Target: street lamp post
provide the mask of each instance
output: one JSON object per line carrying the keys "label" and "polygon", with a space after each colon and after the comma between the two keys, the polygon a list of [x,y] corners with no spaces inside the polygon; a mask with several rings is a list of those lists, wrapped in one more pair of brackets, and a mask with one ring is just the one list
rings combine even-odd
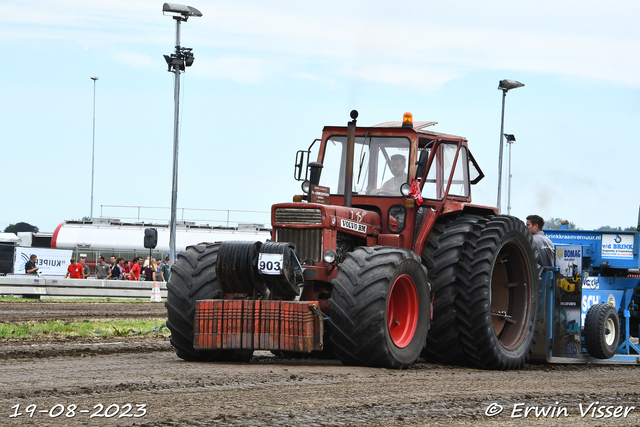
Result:
{"label": "street lamp post", "polygon": [[511,193],[511,180],[512,176],[511,171],[511,152],[512,144],[517,140],[513,134],[504,134],[504,136],[507,140],[507,144],[509,144],[508,178],[508,187],[507,210],[507,215],[510,215],[511,207],[510,197]]}
{"label": "street lamp post", "polygon": [[191,52],[192,48],[184,48],[180,46],[180,25],[183,20],[185,23],[190,16],[202,17],[202,13],[198,10],[190,6],[171,3],[163,3],[163,14],[170,14],[176,22],[176,36],[175,53],[164,56],[168,66],[168,71],[175,73],[174,88],[174,132],[173,155],[172,189],[171,208],[170,231],[170,257],[169,266],[173,265],[175,261],[177,201],[179,130],[179,111],[180,73],[185,71],[185,67],[191,66],[194,60],[194,56]]}
{"label": "street lamp post", "polygon": [[96,76],[89,77],[93,80],[94,85],[93,98],[93,127],[92,150],[92,165],[91,188],[91,197],[90,218],[93,222],[93,216],[94,194],[94,174],[95,152],[95,106],[96,82],[99,78]]}
{"label": "street lamp post", "polygon": [[497,205],[498,209],[498,213],[502,213],[501,206],[502,176],[502,168],[503,148],[504,120],[505,104],[506,95],[509,90],[525,86],[524,84],[513,80],[505,79],[500,81],[498,89],[503,91],[502,102],[501,127],[500,134],[499,160],[498,183]]}

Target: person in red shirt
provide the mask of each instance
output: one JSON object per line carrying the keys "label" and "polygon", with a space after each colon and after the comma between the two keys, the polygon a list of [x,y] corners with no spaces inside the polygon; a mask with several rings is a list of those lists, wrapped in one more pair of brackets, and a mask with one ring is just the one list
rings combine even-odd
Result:
{"label": "person in red shirt", "polygon": [[67,272],[64,278],[66,279],[66,278],[70,276],[70,278],[75,279],[83,279],[84,277],[84,267],[80,264],[77,263],[75,258],[73,258],[69,261],[72,263],[68,266]]}
{"label": "person in red shirt", "polygon": [[129,280],[133,280],[138,281],[140,280],[141,267],[143,263],[143,261],[142,257],[135,257],[133,261],[132,262],[132,266],[130,272]]}

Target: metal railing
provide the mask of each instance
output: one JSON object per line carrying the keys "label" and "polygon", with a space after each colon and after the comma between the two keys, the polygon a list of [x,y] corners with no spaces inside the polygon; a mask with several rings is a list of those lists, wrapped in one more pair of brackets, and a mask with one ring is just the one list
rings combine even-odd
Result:
{"label": "metal railing", "polygon": [[[243,223],[262,223],[269,227],[271,220],[269,211],[230,210],[214,209],[186,208],[178,208],[180,221],[206,223],[211,224],[228,226],[236,225]],[[117,218],[121,220],[146,221],[167,221],[170,216],[170,207],[109,205],[100,205],[100,218]],[[215,215],[216,217],[210,216],[209,214]],[[221,213],[223,217],[219,216]]]}
{"label": "metal railing", "polygon": [[162,300],[166,300],[167,295],[166,282],[133,281],[123,280],[73,279],[53,278],[46,278],[28,275],[22,275],[22,277],[0,277],[0,295],[11,296],[20,295],[41,298],[115,298],[150,299],[155,285],[159,289]]}

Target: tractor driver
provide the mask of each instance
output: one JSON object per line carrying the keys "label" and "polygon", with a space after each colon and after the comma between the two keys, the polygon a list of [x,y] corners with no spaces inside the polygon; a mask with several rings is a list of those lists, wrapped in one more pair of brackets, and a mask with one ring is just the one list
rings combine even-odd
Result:
{"label": "tractor driver", "polygon": [[395,193],[400,194],[400,186],[407,181],[407,174],[405,173],[406,163],[406,157],[401,154],[395,154],[390,157],[390,171],[394,176],[390,179],[386,181],[380,189],[375,189],[369,192],[374,194],[379,193]]}

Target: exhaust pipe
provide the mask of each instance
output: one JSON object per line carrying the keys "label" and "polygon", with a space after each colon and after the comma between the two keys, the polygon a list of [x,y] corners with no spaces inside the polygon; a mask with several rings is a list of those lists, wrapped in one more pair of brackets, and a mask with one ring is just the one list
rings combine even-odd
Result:
{"label": "exhaust pipe", "polygon": [[347,137],[347,147],[345,171],[344,206],[351,207],[353,182],[353,169],[355,142],[356,120],[358,116],[357,110],[352,110],[350,114],[352,121],[348,122]]}

